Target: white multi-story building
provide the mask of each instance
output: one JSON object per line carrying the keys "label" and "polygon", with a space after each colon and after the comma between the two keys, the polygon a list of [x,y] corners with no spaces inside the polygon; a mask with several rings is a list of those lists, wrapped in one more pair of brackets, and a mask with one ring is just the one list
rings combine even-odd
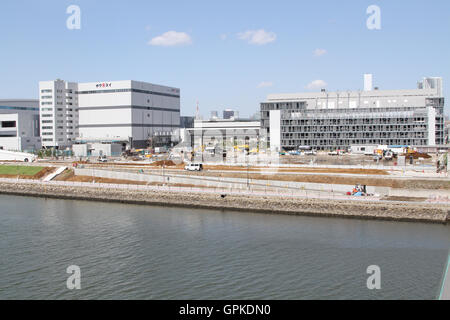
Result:
{"label": "white multi-story building", "polygon": [[46,148],[54,147],[59,149],[63,149],[71,146],[73,142],[78,135],[78,100],[77,91],[78,84],[58,79],[54,81],[39,81],[40,128],[42,139],[42,146]]}
{"label": "white multi-story building", "polygon": [[142,82],[128,80],[126,81],[119,81],[95,83],[79,83],[78,87],[79,107],[79,140],[86,141],[104,140],[108,141],[127,142],[129,146],[136,148],[143,148],[147,146],[148,139],[157,133],[169,134],[180,126],[180,89]]}
{"label": "white multi-story building", "polygon": [[261,125],[264,130],[269,133],[270,145],[273,150],[289,149],[295,149],[301,146],[309,146],[321,150],[344,149],[354,145],[393,145],[426,146],[442,145],[444,141],[444,99],[442,89],[442,78],[424,78],[419,84],[417,89],[403,90],[380,90],[372,87],[372,75],[364,75],[364,91],[328,92],[324,90],[316,93],[276,94],[269,95],[266,102],[261,103]]}
{"label": "white multi-story building", "polygon": [[129,80],[125,81],[81,83],[74,83],[57,80],[53,81],[40,82],[40,96],[41,130],[43,146],[61,148],[69,146],[74,143],[97,142],[114,142],[138,148],[146,147],[148,139],[157,133],[169,134],[180,126],[180,89]]}
{"label": "white multi-story building", "polygon": [[205,147],[211,147],[213,146],[223,150],[229,150],[237,147],[251,144],[256,147],[263,135],[259,120],[241,119],[212,119],[208,120],[195,120],[193,128],[189,128],[184,130],[183,142],[198,150]]}
{"label": "white multi-story building", "polygon": [[41,143],[39,121],[39,100],[0,100],[0,149],[14,151],[33,151],[41,148]]}

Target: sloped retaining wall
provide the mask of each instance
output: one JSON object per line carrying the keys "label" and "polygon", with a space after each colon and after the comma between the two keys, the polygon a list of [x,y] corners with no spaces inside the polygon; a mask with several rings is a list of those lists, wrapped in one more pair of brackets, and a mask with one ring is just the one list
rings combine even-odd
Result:
{"label": "sloped retaining wall", "polygon": [[433,204],[424,204],[384,202],[376,202],[308,199],[273,196],[252,196],[245,194],[233,194],[223,197],[217,193],[197,192],[193,193],[187,192],[155,191],[135,189],[110,189],[95,185],[91,187],[79,187],[54,184],[35,184],[13,181],[9,183],[0,181],[0,193],[4,194],[62,199],[99,201],[149,205],[198,208],[220,210],[234,210],[258,213],[283,214],[320,217],[332,217],[417,222],[446,223],[450,209],[449,205]]}

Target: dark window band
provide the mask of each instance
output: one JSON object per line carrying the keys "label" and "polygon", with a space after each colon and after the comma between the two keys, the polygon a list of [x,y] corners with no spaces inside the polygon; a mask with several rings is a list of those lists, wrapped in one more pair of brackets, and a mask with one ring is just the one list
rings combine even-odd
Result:
{"label": "dark window band", "polygon": [[9,106],[0,106],[0,109],[9,110],[16,110],[33,111],[39,111],[39,108],[30,107],[26,107],[14,106],[13,107]]}
{"label": "dark window band", "polygon": [[103,110],[110,109],[108,110],[119,109],[137,109],[148,110],[161,111],[176,112],[180,112],[180,110],[178,109],[173,109],[156,107],[136,106],[124,105],[126,106],[107,106],[87,107],[80,107],[79,110]]}
{"label": "dark window band", "polygon": [[133,92],[149,94],[170,97],[180,98],[180,95],[164,93],[151,91],[136,89],[112,89],[110,90],[102,90],[82,91],[78,91],[77,94],[90,94],[111,93],[132,92]]}
{"label": "dark window band", "polygon": [[180,125],[164,124],[152,124],[132,123],[133,124],[128,123],[126,124],[95,124],[79,125],[78,128],[98,128],[119,127],[167,127],[178,128],[179,126]]}

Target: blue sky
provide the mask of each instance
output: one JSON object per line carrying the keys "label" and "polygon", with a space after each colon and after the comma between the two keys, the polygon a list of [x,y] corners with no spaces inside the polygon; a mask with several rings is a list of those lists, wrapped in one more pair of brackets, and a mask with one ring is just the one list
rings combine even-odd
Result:
{"label": "blue sky", "polygon": [[[374,73],[374,85],[384,89],[412,89],[423,76],[442,76],[444,80],[444,94],[448,99],[450,92],[450,0],[412,1],[401,0],[285,1],[233,1],[195,1],[125,1],[103,0],[41,1],[2,0],[0,13],[0,98],[38,98],[38,81],[60,78],[71,81],[107,81],[131,79],[179,87],[182,94],[181,106],[183,115],[194,114],[198,99],[202,115],[208,115],[210,111],[236,107],[242,115],[250,115],[259,110],[259,104],[269,93],[298,92],[308,91],[307,86],[317,80],[325,82],[328,90],[362,89],[363,85],[363,73]],[[81,30],[70,30],[66,27],[67,7],[73,4],[81,8]],[[368,5],[378,5],[381,10],[381,30],[369,30],[366,26]]]}

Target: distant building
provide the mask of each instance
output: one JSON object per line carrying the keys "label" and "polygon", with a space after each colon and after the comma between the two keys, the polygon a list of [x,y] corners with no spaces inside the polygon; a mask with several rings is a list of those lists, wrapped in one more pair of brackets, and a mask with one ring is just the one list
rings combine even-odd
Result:
{"label": "distant building", "polygon": [[80,117],[79,124],[80,132],[79,139],[84,140],[104,138],[127,142],[132,148],[147,148],[148,139],[158,132],[170,132],[180,127],[180,89],[152,84],[150,83],[128,80],[126,81],[79,83],[78,88]]}
{"label": "distant building", "polygon": [[426,78],[419,83],[418,89],[406,90],[384,90],[372,89],[372,75],[365,75],[364,82],[365,91],[329,92],[286,94],[271,94],[260,106],[262,128],[268,132],[272,150],[295,149],[301,146],[309,146],[319,150],[346,149],[353,145],[393,145],[426,146],[442,145],[444,141],[444,99],[442,91],[442,78]]}
{"label": "distant building", "polygon": [[209,118],[213,119],[217,119],[219,118],[219,114],[218,111],[211,111],[211,117]]}
{"label": "distant building", "polygon": [[40,81],[39,83],[40,126],[42,139],[42,146],[45,148],[53,148],[63,149],[71,146],[74,141],[78,136],[78,95],[77,97],[78,84],[58,79],[53,81]]}
{"label": "distant building", "polygon": [[41,148],[41,144],[39,118],[39,100],[0,100],[0,149],[14,151],[34,151]]}
{"label": "distant building", "polygon": [[444,144],[450,144],[450,120],[446,120],[444,126]]}
{"label": "distant building", "polygon": [[194,127],[194,123],[195,117],[191,116],[181,116],[180,119],[180,128],[192,128]]}
{"label": "distant building", "polygon": [[224,150],[232,148],[235,146],[241,146],[250,143],[256,146],[259,142],[259,140],[262,135],[260,123],[258,120],[242,119],[235,120],[233,119],[220,119],[218,120],[196,120],[193,128],[186,130],[187,138],[185,141],[190,141],[193,148],[197,149],[201,147],[218,147]]}
{"label": "distant building", "polygon": [[61,148],[70,146],[74,143],[102,142],[118,143],[133,148],[145,148],[153,134],[161,132],[170,133],[180,127],[180,89],[131,80],[123,81],[80,83],[71,83],[61,80],[40,82],[40,98],[42,139],[44,147],[52,147]]}
{"label": "distant building", "polygon": [[253,114],[250,118],[250,120],[258,120],[258,122],[261,118],[261,113],[259,112],[257,112]]}
{"label": "distant building", "polygon": [[239,117],[239,112],[231,109],[227,109],[223,111],[223,119],[225,120],[234,119],[238,119]]}

